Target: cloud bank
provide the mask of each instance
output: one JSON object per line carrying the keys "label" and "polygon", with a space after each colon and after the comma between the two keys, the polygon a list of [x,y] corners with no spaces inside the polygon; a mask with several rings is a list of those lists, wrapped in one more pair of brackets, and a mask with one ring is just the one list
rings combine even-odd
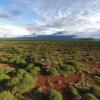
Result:
{"label": "cloud bank", "polygon": [[[19,22],[18,27],[14,26],[12,28],[8,29],[6,29],[10,27],[6,26],[10,24],[6,23],[5,26],[6,27],[1,27],[0,30],[1,33],[0,34],[6,34],[7,37],[11,36],[10,34],[11,32],[13,37],[15,36],[26,35],[34,33],[41,34],[52,34],[59,31],[66,31],[66,35],[73,34],[75,34],[79,36],[80,37],[89,37],[100,38],[100,0],[47,0],[10,0],[12,1],[11,5],[12,4],[10,11],[8,10],[2,12],[1,10],[0,14],[0,18],[2,18],[6,20],[10,20],[10,21],[14,20],[18,22]],[[30,21],[28,22],[29,18],[27,17],[35,15],[36,15],[35,18],[33,17],[30,18],[31,22]],[[18,28],[20,30],[20,34],[16,32],[18,32]],[[26,21],[27,20],[26,24],[22,21]],[[14,5],[16,8],[13,9]],[[26,18],[28,19],[23,19]],[[30,12],[30,16],[29,14]],[[14,10],[11,10],[12,9]]]}

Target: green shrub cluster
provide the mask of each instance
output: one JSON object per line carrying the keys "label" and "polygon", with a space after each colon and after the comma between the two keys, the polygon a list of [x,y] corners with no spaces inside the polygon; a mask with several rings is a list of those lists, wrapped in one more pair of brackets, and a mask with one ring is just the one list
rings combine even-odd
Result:
{"label": "green shrub cluster", "polygon": [[85,94],[82,100],[100,100],[94,96],[94,95],[90,93],[86,93],[88,94]]}
{"label": "green shrub cluster", "polygon": [[46,100],[63,100],[63,96],[62,95],[59,91],[55,90],[50,90],[52,91],[49,91],[47,95]]}
{"label": "green shrub cluster", "polygon": [[0,58],[0,62],[12,64],[19,64],[24,65],[28,63],[20,56],[16,56],[14,55],[12,56],[3,56]]}
{"label": "green shrub cluster", "polygon": [[14,77],[7,81],[9,82],[5,83],[7,84],[5,85],[11,89],[12,87],[12,92],[17,93],[15,92],[22,93],[29,91],[34,85],[36,81],[36,77],[34,77],[27,72],[22,69],[19,69],[16,73],[15,77]]}
{"label": "green shrub cluster", "polygon": [[[95,87],[83,88],[82,87],[78,89],[79,88],[76,88],[73,86],[72,85],[69,89],[70,99],[73,100],[99,100],[100,96],[100,88],[99,87]],[[80,94],[81,94],[81,95],[80,96]]]}
{"label": "green shrub cluster", "polygon": [[63,70],[67,73],[65,74],[69,74],[80,70],[84,71],[88,71],[90,69],[86,68],[88,67],[86,66],[81,62],[73,60],[69,60],[64,63],[60,64],[61,71],[62,70]]}
{"label": "green shrub cluster", "polygon": [[13,95],[8,91],[4,91],[0,93],[0,100],[15,100],[17,99],[13,96],[15,95]]}
{"label": "green shrub cluster", "polygon": [[90,92],[96,96],[96,97],[100,98],[100,87],[91,87],[90,90]]}
{"label": "green shrub cluster", "polygon": [[81,100],[82,98],[80,94],[79,94],[77,89],[73,86],[72,85],[69,89],[70,96],[71,100]]}
{"label": "green shrub cluster", "polygon": [[49,68],[47,69],[46,70],[46,74],[52,76],[59,76],[61,74],[58,72],[59,71],[54,68]]}
{"label": "green shrub cluster", "polygon": [[10,79],[10,77],[2,72],[1,70],[0,73],[0,82],[4,80]]}
{"label": "green shrub cluster", "polygon": [[41,70],[40,67],[36,66],[33,64],[29,64],[27,68],[26,69],[28,72],[34,76],[37,76]]}

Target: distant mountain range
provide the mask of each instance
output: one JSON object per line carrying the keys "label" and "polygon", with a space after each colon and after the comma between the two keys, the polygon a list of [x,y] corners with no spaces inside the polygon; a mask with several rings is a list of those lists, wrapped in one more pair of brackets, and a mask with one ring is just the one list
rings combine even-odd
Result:
{"label": "distant mountain range", "polygon": [[17,37],[14,38],[1,38],[2,41],[2,39],[5,40],[11,40],[9,39],[16,40],[90,40],[95,41],[93,40],[100,41],[100,39],[88,38],[81,38],[76,35],[67,35],[70,33],[63,31],[59,31],[61,32],[57,32],[50,35],[41,35],[34,33],[31,35],[27,35],[20,37],[15,38]]}
{"label": "distant mountain range", "polygon": [[38,35],[35,33],[34,33],[31,35],[26,35],[22,37],[19,38],[22,39],[29,39],[42,40],[96,40],[92,38],[83,38],[85,39],[81,38],[80,38],[76,35],[66,35],[66,32],[62,31],[60,32],[54,33],[51,35]]}

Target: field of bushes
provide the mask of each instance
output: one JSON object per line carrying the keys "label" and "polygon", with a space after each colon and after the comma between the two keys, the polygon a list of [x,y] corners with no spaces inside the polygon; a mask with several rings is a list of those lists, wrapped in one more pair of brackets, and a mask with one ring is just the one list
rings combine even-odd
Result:
{"label": "field of bushes", "polygon": [[1,40],[0,43],[0,100],[100,100],[100,42],[98,41],[83,41],[85,40],[79,41],[49,41],[35,40],[27,41],[21,40],[23,41],[11,40]]}

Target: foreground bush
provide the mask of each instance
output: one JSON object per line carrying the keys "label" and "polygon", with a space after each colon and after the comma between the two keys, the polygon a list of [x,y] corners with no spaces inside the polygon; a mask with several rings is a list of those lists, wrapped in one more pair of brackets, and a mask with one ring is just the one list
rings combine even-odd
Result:
{"label": "foreground bush", "polygon": [[29,74],[25,74],[22,79],[21,79],[19,83],[15,88],[17,88],[20,94],[21,93],[26,92],[30,90],[34,85],[36,81],[36,78],[34,78],[30,75]]}
{"label": "foreground bush", "polygon": [[50,68],[46,70],[46,74],[52,76],[59,76],[60,75],[58,71],[57,70],[53,68]]}
{"label": "foreground bush", "polygon": [[16,100],[14,96],[8,91],[4,91],[0,93],[0,100]]}
{"label": "foreground bush", "polygon": [[91,87],[90,90],[90,92],[94,94],[95,96],[100,98],[100,87]]}
{"label": "foreground bush", "polygon": [[38,74],[40,74],[38,73],[42,70],[37,66],[32,65],[34,64],[29,64],[27,68],[26,69],[28,72],[34,76],[36,76]]}
{"label": "foreground bush", "polygon": [[76,71],[79,70],[87,71],[88,69],[84,64],[78,61],[72,60],[67,60],[69,61],[65,62],[66,65],[70,65],[74,67]]}
{"label": "foreground bush", "polygon": [[87,93],[83,98],[83,100],[100,100],[96,98],[93,94],[89,93]]}
{"label": "foreground bush", "polygon": [[75,72],[75,68],[71,65],[63,65],[63,68],[62,69],[68,74]]}
{"label": "foreground bush", "polygon": [[41,87],[38,88],[32,91],[32,100],[46,100],[45,97],[45,95],[47,94],[43,93],[43,88]]}
{"label": "foreground bush", "polygon": [[37,78],[34,77],[27,72],[21,69],[17,71],[15,77],[14,77],[7,82],[6,86],[9,87],[10,90],[12,87],[12,92],[15,93],[16,93],[16,92],[21,94],[28,91],[32,88],[35,83]]}
{"label": "foreground bush", "polygon": [[73,86],[69,88],[69,91],[71,100],[81,100],[82,97],[81,96],[78,92],[78,90],[74,87]]}
{"label": "foreground bush", "polygon": [[10,77],[2,72],[1,70],[0,73],[0,82],[3,80],[9,79]]}
{"label": "foreground bush", "polygon": [[46,100],[63,100],[63,97],[61,93],[55,90],[53,90],[49,91],[49,93],[47,95],[47,96]]}

